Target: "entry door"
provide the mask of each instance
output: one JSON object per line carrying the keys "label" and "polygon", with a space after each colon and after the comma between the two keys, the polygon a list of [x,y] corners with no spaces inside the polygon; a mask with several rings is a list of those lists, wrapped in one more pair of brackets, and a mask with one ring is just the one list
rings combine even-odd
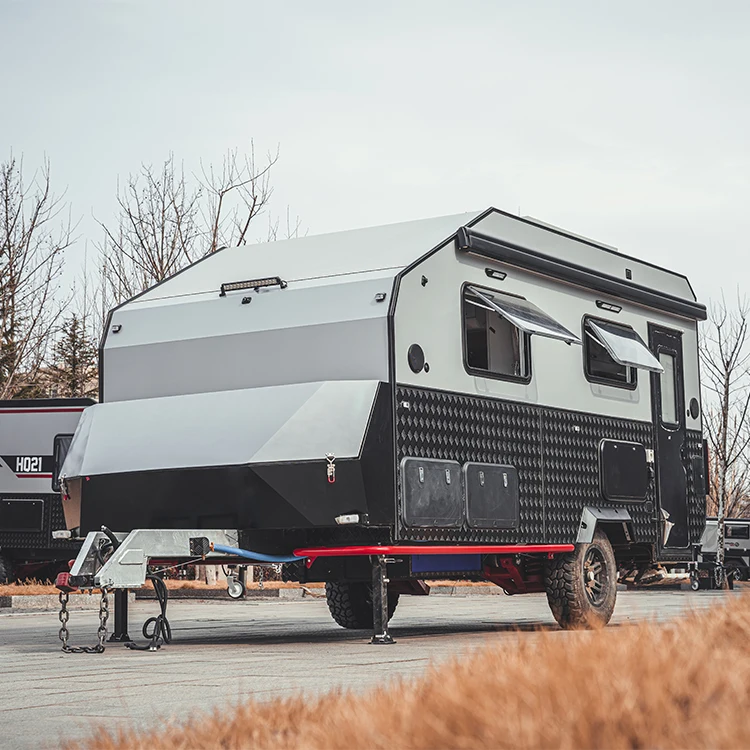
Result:
{"label": "entry door", "polygon": [[659,511],[658,516],[660,543],[661,548],[684,548],[688,546],[688,500],[684,445],[685,441],[686,417],[684,391],[682,340],[680,332],[649,324],[649,346],[664,368],[664,373],[651,373],[652,410],[656,436],[655,447],[655,460]]}

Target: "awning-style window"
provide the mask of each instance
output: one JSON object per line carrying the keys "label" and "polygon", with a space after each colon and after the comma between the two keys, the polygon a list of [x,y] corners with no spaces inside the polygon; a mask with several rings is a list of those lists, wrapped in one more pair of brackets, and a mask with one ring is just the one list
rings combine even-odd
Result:
{"label": "awning-style window", "polygon": [[590,332],[597,341],[602,344],[614,361],[622,365],[660,373],[664,371],[659,361],[651,352],[636,331],[630,327],[618,325],[600,321],[588,321],[587,325]]}
{"label": "awning-style window", "polygon": [[478,300],[474,303],[495,312],[525,333],[561,340],[567,343],[581,343],[580,338],[570,331],[535,305],[524,298],[501,294],[496,294],[470,286],[469,290]]}

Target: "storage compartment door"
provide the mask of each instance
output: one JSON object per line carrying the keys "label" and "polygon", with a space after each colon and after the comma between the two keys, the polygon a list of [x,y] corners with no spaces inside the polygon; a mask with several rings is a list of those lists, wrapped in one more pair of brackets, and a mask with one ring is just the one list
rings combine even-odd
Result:
{"label": "storage compartment door", "polygon": [[519,522],[519,485],[517,469],[512,466],[469,462],[463,468],[468,523],[471,528],[487,528],[516,529]]}
{"label": "storage compartment door", "polygon": [[640,502],[645,500],[649,484],[649,472],[645,447],[641,443],[603,439],[600,444],[600,471],[602,496],[607,500],[613,501]]}
{"label": "storage compartment door", "polygon": [[0,502],[0,531],[17,532],[39,532],[43,529],[44,503],[43,499],[18,499],[2,498]]}
{"label": "storage compartment door", "polygon": [[460,527],[464,519],[464,507],[461,483],[461,466],[456,462],[431,459],[404,458],[401,463],[402,518],[406,527]]}

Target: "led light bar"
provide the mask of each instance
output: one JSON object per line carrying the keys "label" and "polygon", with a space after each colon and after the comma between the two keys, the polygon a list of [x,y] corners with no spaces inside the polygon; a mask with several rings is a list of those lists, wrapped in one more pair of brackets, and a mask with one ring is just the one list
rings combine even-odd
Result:
{"label": "led light bar", "polygon": [[222,283],[220,289],[220,297],[224,297],[229,292],[251,289],[257,290],[265,287],[278,286],[282,289],[287,288],[287,282],[276,276],[250,280]]}

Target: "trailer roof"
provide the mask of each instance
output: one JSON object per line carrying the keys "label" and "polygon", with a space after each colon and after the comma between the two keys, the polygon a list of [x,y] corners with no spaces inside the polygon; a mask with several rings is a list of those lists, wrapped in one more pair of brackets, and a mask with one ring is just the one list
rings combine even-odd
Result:
{"label": "trailer roof", "polygon": [[454,234],[459,227],[469,223],[483,212],[469,212],[460,214],[311,236],[224,249],[202,260],[145,292],[136,300],[146,302],[169,297],[218,292],[222,283],[275,276],[279,276],[287,282],[307,280],[389,269],[393,269],[394,274]]}
{"label": "trailer roof", "polygon": [[604,274],[622,277],[624,260],[640,286],[684,300],[695,301],[695,295],[685,276],[623,254],[611,247],[538,221],[490,208],[484,211],[465,213],[400,223],[224,249],[204,258],[130,301],[146,303],[178,297],[218,293],[222,284],[266,277],[279,277],[288,282],[300,281],[329,283],[332,278],[372,272],[392,271],[394,275],[448,240],[462,227],[470,227],[487,236],[521,249],[528,248],[549,258]]}

